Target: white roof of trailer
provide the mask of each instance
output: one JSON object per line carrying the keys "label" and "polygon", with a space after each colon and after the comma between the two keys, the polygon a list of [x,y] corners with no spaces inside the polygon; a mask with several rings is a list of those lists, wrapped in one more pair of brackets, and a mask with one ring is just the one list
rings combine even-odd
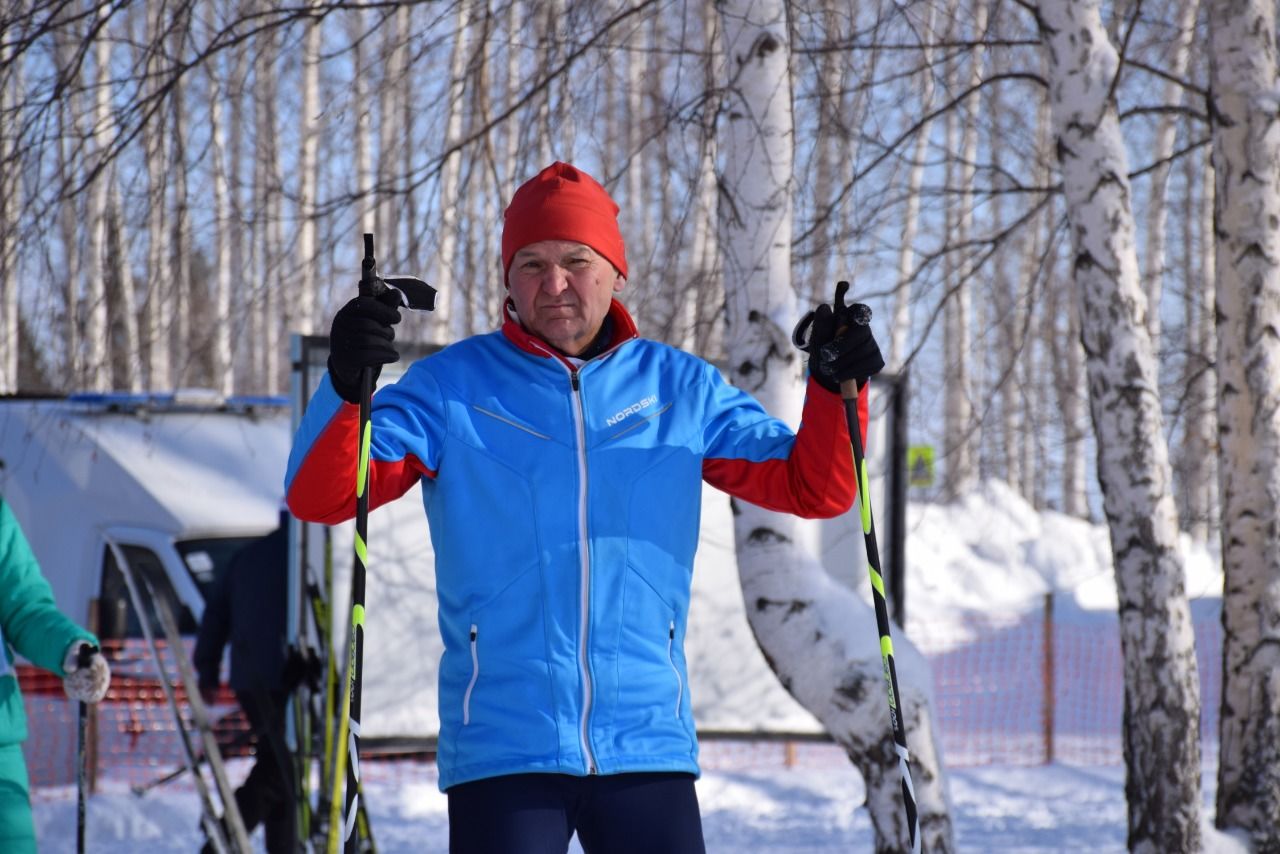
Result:
{"label": "white roof of trailer", "polygon": [[291,433],[288,407],[277,400],[231,406],[221,402],[182,403],[169,398],[105,395],[63,399],[0,400],[0,491],[23,526],[61,605],[73,607],[72,615],[82,619],[80,599],[94,594],[75,579],[94,579],[98,552],[93,549],[98,531],[111,526],[146,528],[179,540],[209,537],[259,535],[276,526]]}

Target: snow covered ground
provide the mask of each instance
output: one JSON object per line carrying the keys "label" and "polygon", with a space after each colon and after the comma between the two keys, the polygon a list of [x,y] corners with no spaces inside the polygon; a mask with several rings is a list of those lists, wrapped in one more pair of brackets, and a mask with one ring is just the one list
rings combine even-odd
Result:
{"label": "snow covered ground", "polygon": [[[1057,619],[1104,620],[1115,611],[1106,529],[1051,513],[1039,514],[998,484],[988,484],[969,500],[950,507],[913,503],[908,514],[908,637],[954,638],[973,624],[965,617],[995,609],[1005,614],[1041,608],[1046,591],[1060,596]],[[872,851],[872,834],[859,777],[834,745],[800,745],[794,766],[784,767],[779,747],[745,750],[740,745],[706,742],[703,747],[704,773],[698,787],[710,852],[785,852]],[[1122,767],[1020,764],[951,768],[948,775],[959,848],[979,852],[1124,852],[1126,816]],[[176,782],[139,799],[123,783],[106,781],[88,805],[89,852],[194,851],[200,842],[198,801],[189,782]],[[365,763],[364,778],[375,836],[381,852],[443,852],[447,850],[445,799],[437,790],[433,765]],[[35,810],[41,852],[75,851],[75,787],[61,786],[37,790]],[[1234,854],[1248,849],[1211,828],[1216,756],[1208,755],[1202,772],[1206,851]],[[1190,595],[1210,599],[1220,590],[1221,578],[1211,556],[1188,549],[1187,573]],[[739,686],[738,708],[775,695],[777,685]],[[744,621],[706,616],[719,632],[750,638]],[[734,682],[709,671],[694,686]],[[730,593],[714,605],[726,609],[737,586],[719,584]],[[707,667],[721,656],[701,658]]]}
{"label": "snow covered ground", "polygon": [[[951,770],[950,781],[959,850],[974,852],[1090,852],[1096,854],[1125,851],[1125,810],[1122,767],[992,766]],[[759,767],[707,770],[698,786],[708,852],[723,854],[808,854],[812,852],[873,851],[871,824],[861,805],[863,789],[859,775],[836,755],[812,758],[793,768]],[[134,854],[138,852],[194,852],[200,845],[198,805],[191,786],[178,785],[138,799],[124,787],[100,792],[89,801],[87,850],[96,854]],[[409,783],[403,773],[381,779],[373,766],[365,766],[372,823],[379,850],[388,853],[443,854],[448,850],[445,798],[436,788],[434,773],[426,767]],[[37,830],[43,852],[74,852],[75,792],[71,787],[43,791],[36,805]],[[1228,854],[1249,850],[1206,826],[1207,851]],[[1214,783],[1212,767],[1207,763],[1204,776],[1205,817],[1211,815]]]}

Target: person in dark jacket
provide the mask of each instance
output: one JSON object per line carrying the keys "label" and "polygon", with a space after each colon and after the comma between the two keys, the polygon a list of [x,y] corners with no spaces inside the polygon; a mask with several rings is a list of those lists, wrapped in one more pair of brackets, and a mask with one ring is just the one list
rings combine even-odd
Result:
{"label": "person in dark jacket", "polygon": [[285,742],[286,705],[291,689],[287,665],[287,513],[282,511],[280,527],[243,548],[215,580],[206,599],[193,656],[201,693],[206,702],[212,701],[220,683],[220,666],[224,648],[230,644],[229,684],[254,733],[256,760],[245,782],[236,790],[235,799],[249,833],[263,823],[266,849],[270,854],[283,854],[296,850],[295,809],[290,757]]}
{"label": "person in dark jacket", "polygon": [[[701,358],[642,336],[620,300],[629,272],[616,203],[594,178],[570,164],[556,162],[517,189],[504,215],[500,254],[508,294],[501,329],[465,338],[418,362],[372,398],[372,435],[359,437],[362,372],[399,359],[393,343],[399,296],[358,296],[340,309],[332,322],[328,368],[299,424],[286,476],[286,498],[295,516],[332,525],[354,516],[358,465],[367,453],[371,511],[419,484],[434,546],[438,615],[444,649],[439,671],[439,785],[448,795],[450,850],[456,854],[560,854],[575,833],[590,854],[701,854],[705,849],[694,783],[698,751],[684,650],[703,482],[774,511],[821,519],[845,513],[853,502],[856,481],[840,383],[874,375],[884,364],[869,327],[845,321],[842,301],[816,309],[808,346],[810,374],[800,428],[792,429]],[[866,390],[857,402],[866,424]]]}

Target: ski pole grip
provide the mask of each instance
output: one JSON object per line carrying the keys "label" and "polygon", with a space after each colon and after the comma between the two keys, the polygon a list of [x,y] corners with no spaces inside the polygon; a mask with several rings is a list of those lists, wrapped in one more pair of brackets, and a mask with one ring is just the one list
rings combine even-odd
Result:
{"label": "ski pole grip", "polygon": [[363,237],[364,245],[364,256],[361,267],[361,277],[359,285],[359,294],[366,296],[378,296],[386,287],[378,277],[376,269],[376,262],[374,254],[374,239],[372,233],[365,233]]}

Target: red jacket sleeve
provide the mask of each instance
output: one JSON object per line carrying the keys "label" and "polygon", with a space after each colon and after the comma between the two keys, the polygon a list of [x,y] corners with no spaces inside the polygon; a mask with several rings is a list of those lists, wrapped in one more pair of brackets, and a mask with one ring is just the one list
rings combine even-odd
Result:
{"label": "red jacket sleeve", "polygon": [[[294,515],[305,521],[335,524],[354,518],[356,510],[356,491],[359,460],[359,407],[338,398],[325,381],[307,408],[292,450],[286,486],[286,502]],[[408,454],[392,460],[382,460],[371,457],[369,475],[370,510],[396,499],[410,489],[422,476],[435,476],[417,457]]]}
{"label": "red jacket sleeve", "polygon": [[[787,453],[763,459],[752,459],[746,456],[726,457],[709,456],[703,462],[703,476],[708,483],[734,496],[773,511],[790,513],[806,518],[829,518],[848,512],[856,496],[856,479],[843,399],[810,379],[806,392],[801,424]],[[867,419],[867,392],[865,385],[858,399],[860,431],[865,442]]]}

